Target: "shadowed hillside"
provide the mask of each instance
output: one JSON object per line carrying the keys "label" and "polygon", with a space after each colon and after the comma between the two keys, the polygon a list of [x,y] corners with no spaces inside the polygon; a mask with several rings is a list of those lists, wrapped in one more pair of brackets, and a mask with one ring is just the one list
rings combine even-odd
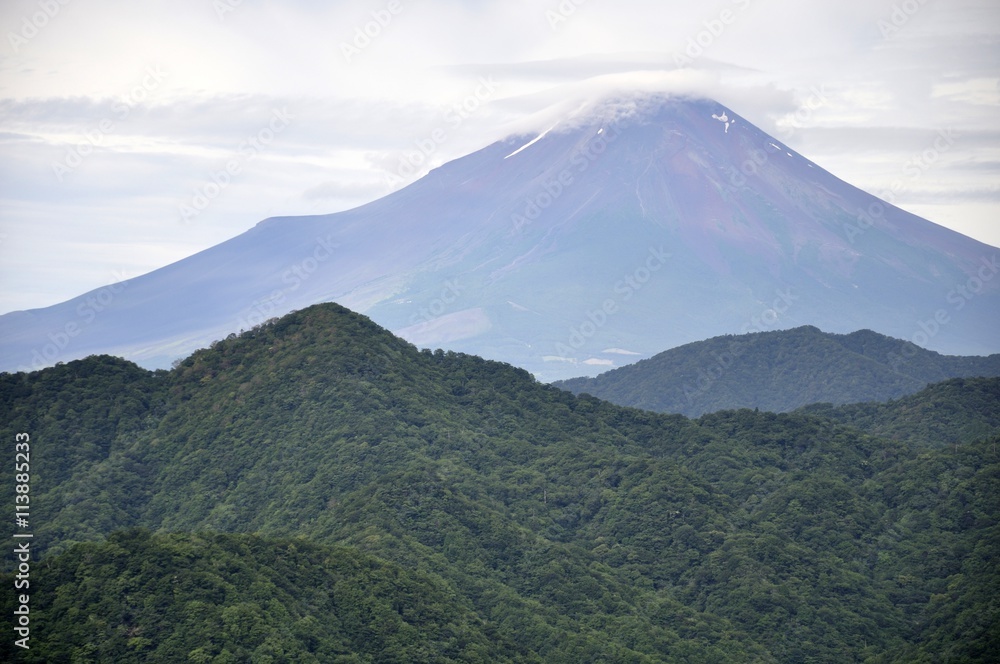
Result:
{"label": "shadowed hillside", "polygon": [[807,326],[790,330],[718,337],[668,350],[645,360],[590,378],[578,378],[554,383],[577,394],[586,393],[618,404],[656,411],[697,416],[707,412],[745,407],[780,412],[789,411],[812,403],[827,402],[836,405],[867,401],[883,401],[919,391],[929,384],[955,377],[1000,376],[1000,354],[983,357],[947,356],[867,330],[844,335],[823,333],[815,327]]}

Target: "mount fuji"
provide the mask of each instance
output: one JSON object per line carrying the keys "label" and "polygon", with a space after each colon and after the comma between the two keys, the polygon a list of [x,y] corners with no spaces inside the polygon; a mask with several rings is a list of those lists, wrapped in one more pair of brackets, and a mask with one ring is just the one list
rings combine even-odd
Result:
{"label": "mount fuji", "polygon": [[157,368],[227,335],[316,302],[333,301],[363,314],[418,346],[446,348],[511,362],[547,381],[594,373],[686,343],[715,336],[809,325],[837,334],[867,328],[945,353],[984,354],[1000,351],[1000,282],[997,249],[903,211],[845,183],[722,105],[702,98],[648,97],[598,102],[538,134],[512,136],[437,168],[407,187],[355,209],[322,216],[270,218],[231,240],[147,274],[49,307],[0,315],[0,370],[26,370],[103,352]]}

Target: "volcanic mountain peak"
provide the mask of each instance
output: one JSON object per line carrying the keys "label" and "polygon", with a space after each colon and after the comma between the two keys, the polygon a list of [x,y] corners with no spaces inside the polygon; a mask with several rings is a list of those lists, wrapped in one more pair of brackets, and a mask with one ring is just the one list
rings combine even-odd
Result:
{"label": "volcanic mountain peak", "polygon": [[0,369],[34,368],[94,353],[116,353],[158,367],[228,334],[316,302],[333,301],[363,313],[417,345],[437,346],[512,362],[549,381],[618,365],[626,352],[644,357],[677,345],[724,334],[811,324],[835,333],[867,328],[953,354],[982,354],[999,350],[993,331],[1000,322],[999,281],[988,268],[997,250],[900,210],[845,183],[766,134],[731,109],[707,99],[625,95],[580,107],[535,131],[512,136],[439,167],[407,187],[356,209],[320,216],[271,219],[218,246],[123,284],[97,316],[81,317],[89,294],[49,308],[0,316]]}

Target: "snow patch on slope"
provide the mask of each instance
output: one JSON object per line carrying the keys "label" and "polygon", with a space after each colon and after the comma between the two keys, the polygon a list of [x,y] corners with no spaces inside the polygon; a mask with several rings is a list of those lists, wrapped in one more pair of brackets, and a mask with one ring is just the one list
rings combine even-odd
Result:
{"label": "snow patch on slope", "polygon": [[537,137],[527,143],[511,153],[504,157],[505,160],[517,154],[531,146],[539,141],[553,129],[559,124],[557,123],[537,136]]}
{"label": "snow patch on slope", "polygon": [[735,120],[730,120],[726,112],[724,112],[720,115],[712,114],[712,118],[724,123],[725,125],[725,132],[723,133],[728,133],[728,130],[731,124],[734,124]]}

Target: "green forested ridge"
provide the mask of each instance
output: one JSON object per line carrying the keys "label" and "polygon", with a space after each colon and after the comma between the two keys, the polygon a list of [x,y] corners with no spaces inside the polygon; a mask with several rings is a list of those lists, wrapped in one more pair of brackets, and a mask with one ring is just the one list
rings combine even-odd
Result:
{"label": "green forested ridge", "polygon": [[831,404],[815,404],[805,407],[801,411],[845,423],[869,433],[898,440],[902,439],[928,446],[961,444],[1000,435],[1000,378],[956,378],[932,385],[918,393],[884,403],[872,402],[845,405],[836,407]]}
{"label": "green forested ridge", "polygon": [[[997,487],[1000,470],[995,438],[941,446],[875,436],[809,413],[723,412],[693,420],[625,408],[540,385],[522,370],[468,356],[418,350],[336,305],[321,304],[198,352],[169,373],[148,373],[113,358],[93,358],[28,375],[0,375],[7,440],[23,429],[32,433],[35,546],[45,553],[39,570],[38,613],[59,618],[40,622],[32,636],[68,657],[94,638],[79,627],[79,615],[101,613],[108,648],[198,652],[203,661],[253,652],[268,643],[305,661],[319,648],[347,648],[360,661],[499,661],[578,662],[826,662],[987,661],[997,644]],[[311,617],[322,623],[368,610],[354,604],[309,604],[311,580],[337,574],[337,557],[369,561],[372,607],[388,605],[401,616],[426,614],[425,629],[399,628],[393,647],[409,660],[361,648],[365,621],[342,621],[321,644],[290,627],[267,635],[228,630],[202,645],[177,635],[173,621],[132,607],[138,597],[169,615],[198,594],[148,582],[142,595],[110,582],[124,564],[142,585],[144,558],[214,570],[206,584],[236,589],[215,599],[186,630],[205,636],[232,607],[288,626]],[[425,605],[381,577],[400,572],[427,592]],[[292,579],[280,591],[245,592],[241,583],[255,577]],[[276,561],[272,552],[290,544],[308,552],[335,550]],[[96,544],[118,529],[203,533],[149,537],[133,530]],[[253,574],[217,562],[238,550]],[[69,430],[80,433],[73,445],[92,445],[85,454],[62,450]],[[106,600],[79,591],[93,586],[114,595]],[[260,534],[250,539],[211,535],[211,531]],[[151,636],[120,637],[141,623]],[[64,395],[49,373],[58,371],[69,392]],[[59,409],[52,404],[71,399],[79,408]],[[96,569],[87,558],[110,561]]]}
{"label": "green forested ridge", "polygon": [[[516,644],[499,639],[472,612],[466,602],[441,581],[350,549],[324,547],[299,539],[271,540],[249,535],[200,533],[151,536],[146,530],[128,530],[112,534],[106,542],[79,544],[46,563],[32,601],[42,604],[41,627],[28,652],[16,653],[9,640],[1,645],[8,662],[15,656],[26,662],[328,662],[511,661],[504,651],[517,652]],[[5,615],[15,610],[10,594],[3,594]]]}
{"label": "green forested ridge", "polygon": [[554,383],[577,394],[587,393],[618,404],[662,412],[679,413],[694,417],[711,412],[745,407],[784,413],[813,403],[843,404],[887,400],[914,393],[933,383],[956,377],[1000,376],[1000,354],[983,357],[947,356],[867,330],[842,335],[825,333],[810,325],[797,328],[736,336],[727,335],[674,348],[637,363],[609,371],[593,378],[578,378]]}

